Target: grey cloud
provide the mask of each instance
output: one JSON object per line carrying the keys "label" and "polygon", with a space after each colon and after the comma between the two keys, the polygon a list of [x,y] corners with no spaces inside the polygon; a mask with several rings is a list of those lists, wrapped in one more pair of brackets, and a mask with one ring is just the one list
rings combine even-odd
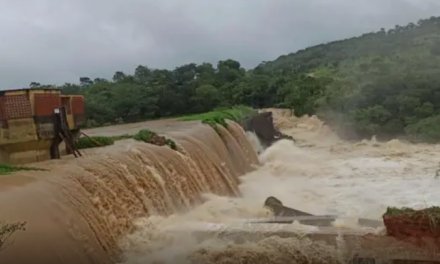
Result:
{"label": "grey cloud", "polygon": [[221,59],[231,58],[239,60],[244,67],[252,67],[264,60],[271,60],[283,54],[293,52],[304,47],[351,36],[424,18],[440,14],[440,2],[436,0],[351,0],[227,0],[217,1],[195,0],[164,0],[158,1],[122,0],[2,0],[0,4],[0,89],[26,87],[32,80],[44,83],[61,84],[65,82],[76,82],[80,76],[99,77],[111,77],[116,70],[132,72],[137,65],[142,64],[157,68],[171,68],[189,62],[215,62]]}

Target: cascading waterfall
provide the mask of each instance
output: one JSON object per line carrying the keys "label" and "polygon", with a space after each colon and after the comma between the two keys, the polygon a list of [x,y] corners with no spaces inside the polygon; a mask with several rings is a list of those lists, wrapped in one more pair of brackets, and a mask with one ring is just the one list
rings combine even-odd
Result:
{"label": "cascading waterfall", "polygon": [[202,193],[208,193],[224,196],[240,196],[239,185],[239,176],[251,171],[254,165],[258,165],[258,158],[241,127],[233,122],[229,122],[228,129],[219,126],[219,134],[208,126],[201,124],[183,131],[172,132],[167,135],[178,143],[177,151],[164,147],[129,140],[123,148],[115,146],[109,147],[99,154],[83,159],[73,160],[48,172],[20,172],[0,179],[0,218],[6,222],[27,221],[27,231],[16,234],[14,245],[0,253],[1,263],[92,263],[116,263],[121,253],[118,243],[122,237],[134,231],[134,220],[154,215],[165,216],[186,211],[197,205],[202,203]]}
{"label": "cascading waterfall", "polygon": [[[218,127],[219,135],[207,125],[182,124],[182,129],[166,133],[167,137],[174,139],[178,144],[178,150],[126,140],[109,147],[94,150],[95,154],[87,158],[67,161],[63,160],[45,164],[52,172],[22,172],[0,177],[0,219],[8,222],[27,221],[27,231],[18,233],[13,244],[0,253],[0,263],[75,263],[174,264],[287,263],[346,263],[352,256],[345,248],[343,239],[336,240],[338,247],[303,238],[304,231],[316,228],[295,223],[290,226],[298,234],[294,237],[284,238],[273,236],[257,241],[238,244],[213,238],[197,242],[191,234],[168,232],[192,225],[200,226],[207,222],[227,224],[247,218],[265,217],[271,215],[262,205],[267,196],[276,196],[287,206],[315,214],[334,214],[346,217],[362,217],[379,220],[388,206],[420,208],[440,204],[440,181],[433,178],[438,167],[438,156],[440,145],[412,144],[397,140],[380,143],[373,139],[355,143],[341,141],[316,117],[293,117],[290,111],[270,109],[274,114],[274,123],[286,134],[294,137],[296,142],[280,140],[257,157],[261,148],[255,135],[248,137],[236,123],[229,122],[227,128]],[[344,221],[336,223],[339,228],[360,228],[353,223]]]}

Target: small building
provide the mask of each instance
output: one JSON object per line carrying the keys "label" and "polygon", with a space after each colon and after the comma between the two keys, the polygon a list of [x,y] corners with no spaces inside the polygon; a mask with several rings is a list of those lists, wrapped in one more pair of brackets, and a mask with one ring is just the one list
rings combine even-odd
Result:
{"label": "small building", "polygon": [[60,89],[42,89],[20,89],[0,91],[0,163],[9,163],[13,164],[34,162],[46,160],[60,157],[58,147],[62,141],[72,141],[65,144],[73,144],[73,140],[79,135],[79,128],[85,121],[85,107],[83,95],[62,95]]}

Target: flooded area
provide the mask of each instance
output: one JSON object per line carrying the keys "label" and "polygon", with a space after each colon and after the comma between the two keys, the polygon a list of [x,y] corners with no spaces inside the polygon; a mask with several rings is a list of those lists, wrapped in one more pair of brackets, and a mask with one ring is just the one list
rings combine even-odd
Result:
{"label": "flooded area", "polygon": [[[275,125],[284,133],[293,137],[296,141],[281,140],[266,150],[258,157],[255,150],[261,147],[253,135],[247,135],[235,122],[220,130],[220,135],[207,126],[191,122],[183,124],[172,120],[123,125],[84,131],[89,135],[120,135],[146,128],[168,135],[179,144],[178,151],[129,140],[118,141],[114,146],[94,149],[84,159],[65,159],[56,163],[52,161],[38,165],[51,168],[51,172],[23,172],[0,178],[0,196],[1,218],[7,221],[29,221],[28,231],[18,235],[15,245],[0,255],[0,263],[17,263],[17,252],[32,252],[18,258],[25,263],[31,258],[50,263],[177,263],[212,263],[223,264],[235,262],[255,263],[343,263],[351,257],[349,252],[342,252],[330,246],[294,237],[290,238],[268,237],[262,240],[239,244],[212,238],[202,242],[194,240],[190,234],[174,234],[167,231],[172,227],[182,227],[207,223],[231,223],[250,218],[266,217],[272,214],[262,206],[267,196],[275,196],[287,206],[318,215],[334,214],[347,219],[360,217],[380,219],[387,206],[405,206],[419,208],[440,204],[440,180],[433,179],[439,164],[440,145],[415,145],[397,140],[380,143],[373,139],[355,143],[341,141],[316,117],[295,118],[287,111],[273,109]],[[357,226],[347,221],[339,225],[356,230]],[[294,227],[305,232],[308,227],[296,223]],[[36,242],[34,237],[38,234],[50,234]],[[55,254],[50,246],[58,241]]]}

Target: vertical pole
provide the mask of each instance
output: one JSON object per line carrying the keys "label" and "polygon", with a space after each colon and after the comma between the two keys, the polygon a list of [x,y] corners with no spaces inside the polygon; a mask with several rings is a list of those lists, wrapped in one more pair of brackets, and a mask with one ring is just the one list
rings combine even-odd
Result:
{"label": "vertical pole", "polygon": [[61,122],[59,114],[60,113],[59,109],[54,109],[53,121],[54,123],[54,137],[51,144],[50,151],[51,159],[59,159],[61,158],[59,150],[59,144],[61,143],[61,139],[59,135],[59,134],[61,130]]}

